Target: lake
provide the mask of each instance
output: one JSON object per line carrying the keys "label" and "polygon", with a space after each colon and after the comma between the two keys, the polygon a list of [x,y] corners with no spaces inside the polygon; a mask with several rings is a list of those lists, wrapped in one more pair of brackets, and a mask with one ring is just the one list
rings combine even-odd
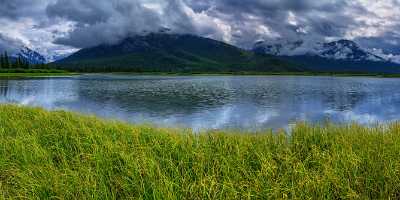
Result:
{"label": "lake", "polygon": [[356,122],[367,125],[374,124],[378,122],[387,122],[400,119],[400,79],[392,78],[388,79],[363,77],[320,77],[286,76],[142,76],[97,74],[67,77],[32,78],[30,79],[0,80],[0,103],[15,103],[32,106],[38,106],[48,109],[62,109],[97,115],[104,118],[118,119],[134,123],[149,123],[164,127],[185,127],[197,130],[210,129],[244,129],[248,130],[288,128],[297,121],[306,121],[314,123],[320,123],[328,120],[338,123]]}

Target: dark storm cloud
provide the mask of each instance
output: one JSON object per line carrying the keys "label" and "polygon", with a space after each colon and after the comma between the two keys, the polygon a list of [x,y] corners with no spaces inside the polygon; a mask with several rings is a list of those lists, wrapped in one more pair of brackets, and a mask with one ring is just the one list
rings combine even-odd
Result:
{"label": "dark storm cloud", "polygon": [[15,53],[17,52],[19,47],[23,46],[23,42],[15,38],[12,38],[4,35],[0,33],[0,52],[2,53],[7,50],[10,55]]}
{"label": "dark storm cloud", "polygon": [[206,16],[197,16],[196,13],[181,0],[158,1],[148,2],[125,0],[110,0],[106,1],[90,0],[58,0],[47,7],[47,13],[49,17],[63,18],[75,22],[77,27],[65,37],[59,38],[54,42],[61,44],[68,45],[80,48],[97,45],[101,43],[113,43],[130,36],[150,32],[157,31],[163,28],[169,28],[176,33],[188,33],[212,37],[216,39],[223,39],[221,31],[218,26],[211,19]]}
{"label": "dark storm cloud", "polygon": [[[0,19],[17,20],[24,18],[29,18],[36,22],[34,27],[38,29],[45,29],[61,21],[65,21],[65,27],[59,31],[51,29],[50,36],[55,37],[54,43],[80,48],[87,47],[103,43],[113,43],[130,36],[155,31],[165,27],[169,28],[176,33],[190,33],[225,41],[249,49],[255,41],[262,39],[284,38],[290,40],[296,40],[300,39],[314,41],[351,37],[367,47],[377,46],[394,50],[399,46],[394,40],[398,40],[400,27],[399,22],[400,18],[396,11],[400,6],[400,0],[383,0],[379,1],[357,0],[245,0],[0,0]],[[386,6],[383,10],[380,6]]]}
{"label": "dark storm cloud", "polygon": [[0,0],[0,14],[2,17],[6,17],[15,18],[19,17],[19,13],[17,11],[18,6],[18,1]]}
{"label": "dark storm cloud", "polygon": [[102,43],[112,43],[129,36],[146,32],[158,31],[159,29],[173,25],[174,31],[191,32],[194,28],[190,22],[191,19],[182,11],[182,4],[178,1],[170,1],[164,4],[165,8],[161,10],[152,9],[147,7],[138,1],[122,0],[109,0],[105,1],[91,0],[59,0],[47,7],[47,14],[51,17],[55,17],[64,18],[76,22],[76,27],[67,37],[59,38],[55,42],[80,48],[95,45]]}
{"label": "dark storm cloud", "polygon": [[[277,37],[285,38],[291,40],[296,40],[300,39],[307,40],[320,40],[326,37],[335,37],[339,38],[344,36],[349,27],[356,26],[359,22],[355,21],[351,13],[361,13],[359,12],[369,13],[364,8],[356,4],[352,4],[351,1],[343,0],[332,1],[328,0],[304,0],[300,1],[286,0],[249,0],[245,1],[239,0],[208,0],[204,1],[190,0],[185,0],[188,6],[198,13],[205,13],[210,16],[221,19],[231,27],[234,37],[232,42],[244,47],[251,47],[255,40],[264,39],[269,39]],[[265,26],[272,34],[265,33],[258,30],[260,26]]]}
{"label": "dark storm cloud", "polygon": [[0,0],[0,16],[2,17],[17,18],[21,17],[21,13],[18,8],[20,3],[27,3],[23,1],[25,0],[18,0],[14,1],[8,0]]}
{"label": "dark storm cloud", "polygon": [[125,37],[139,28],[145,28],[147,24],[151,28],[151,24],[157,22],[157,18],[155,18],[153,14],[145,9],[139,4],[132,0],[132,3],[113,1],[101,1],[59,0],[47,7],[47,14],[51,17],[57,17],[62,18],[76,22],[76,27],[67,37],[59,38],[55,41],[58,43],[81,48],[84,47],[96,45],[105,42],[110,42],[117,40],[121,37]]}
{"label": "dark storm cloud", "polygon": [[[350,7],[356,9],[345,0],[331,1],[323,0],[319,1],[309,0],[298,1],[288,0],[250,0],[246,1],[238,0],[206,0],[202,1],[188,0],[175,0],[155,2],[161,5],[160,10],[147,8],[141,1],[115,0],[106,1],[90,0],[59,0],[48,6],[47,12],[50,17],[66,18],[77,23],[76,29],[67,36],[56,40],[57,43],[68,45],[80,48],[106,42],[115,42],[125,37],[147,31],[155,31],[163,27],[171,28],[174,32],[185,33],[190,33],[222,39],[227,35],[231,35],[233,41],[228,41],[236,44],[249,47],[257,39],[267,38],[272,35],[264,35],[256,30],[261,25],[265,26],[273,32],[284,38],[294,38],[306,36],[310,38],[321,37],[339,37],[343,36],[348,27],[355,24],[351,16],[338,12],[346,10]],[[289,15],[293,15],[295,22],[288,21]],[[231,30],[224,30],[220,27],[225,24]],[[220,24],[215,23],[218,19]]]}
{"label": "dark storm cloud", "polygon": [[48,0],[0,0],[0,18],[8,18],[12,20],[18,19],[24,17],[37,17],[42,14],[43,14],[43,10],[47,4]]}
{"label": "dark storm cloud", "polygon": [[[80,48],[106,42],[115,42],[125,37],[141,33],[145,31],[156,31],[164,26],[170,28],[175,32],[196,34],[226,41],[249,49],[256,40],[270,39],[278,37],[293,40],[305,40],[316,41],[328,38],[345,38],[349,30],[367,26],[365,21],[355,20],[356,15],[370,16],[376,18],[381,18],[376,13],[372,13],[359,3],[355,3],[355,1],[341,0],[334,1],[330,0],[304,0],[300,1],[288,0],[205,0],[186,0],[150,1],[161,6],[157,9],[150,9],[143,5],[145,1],[112,0],[108,1],[88,0],[58,0],[46,9],[49,16],[66,18],[77,23],[77,28],[66,37],[60,38],[55,42]],[[399,1],[394,0],[391,4],[395,7],[399,5]],[[398,35],[398,26],[391,31]],[[362,44],[365,40],[359,40]]]}
{"label": "dark storm cloud", "polygon": [[[364,5],[356,1],[340,0],[333,1],[327,0],[303,0],[299,1],[289,0],[249,0],[245,1],[237,0],[210,0],[206,1],[186,0],[189,5],[200,12],[206,12],[212,16],[223,19],[228,22],[237,32],[235,42],[242,46],[249,47],[255,39],[271,39],[271,35],[267,34],[258,33],[254,31],[256,26],[265,25],[273,32],[277,33],[279,37],[291,40],[296,40],[300,39],[305,40],[316,41],[323,40],[327,38],[345,38],[350,30],[357,29],[361,27],[372,27],[364,20],[357,20],[355,16],[362,16],[372,19],[380,19],[380,21],[396,21],[396,19],[380,16],[384,10],[379,13],[370,12]],[[370,48],[376,44],[381,48],[390,47],[390,52],[399,48],[400,44],[394,44],[393,40],[400,37],[400,25],[392,27],[382,35],[376,36],[370,42],[368,38],[357,40],[364,46]],[[393,9],[393,11],[400,9],[400,0],[390,0],[389,9]],[[374,28],[377,30],[382,30],[381,24],[377,23]],[[367,5],[371,3],[379,4],[384,1],[367,2]],[[289,20],[292,16],[294,21]]]}
{"label": "dark storm cloud", "polygon": [[400,54],[400,36],[397,34],[392,33],[394,32],[389,32],[384,35],[380,37],[360,37],[355,39],[355,41],[361,44],[365,47],[371,49],[375,48],[378,49],[382,49],[384,53]]}
{"label": "dark storm cloud", "polygon": [[[252,26],[243,26],[244,22],[251,21],[250,17],[255,16],[258,20],[258,24],[266,25],[278,33],[283,37],[292,37],[302,35],[299,31],[299,29],[305,29],[309,35],[332,36],[342,36],[347,27],[355,23],[352,17],[342,12],[349,9],[358,10],[362,8],[347,4],[350,1],[341,0],[333,1],[319,0],[321,1],[309,0],[298,1],[288,0],[271,0],[267,1],[263,0],[249,0],[245,2],[238,0],[215,0],[209,2],[209,8],[214,10],[213,13],[217,16],[223,14],[236,28],[240,29],[240,27],[250,29],[250,31],[255,28]],[[291,14],[295,17],[297,24],[290,24],[289,18]],[[196,6],[196,3],[193,4],[189,2],[191,5]]]}

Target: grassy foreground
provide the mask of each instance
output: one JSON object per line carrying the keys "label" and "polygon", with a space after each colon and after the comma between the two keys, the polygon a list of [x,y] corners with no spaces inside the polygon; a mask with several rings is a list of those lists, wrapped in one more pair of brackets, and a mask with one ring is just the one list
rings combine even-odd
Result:
{"label": "grassy foreground", "polygon": [[6,105],[0,107],[0,198],[43,199],[225,199],[355,199],[400,199],[400,124],[392,124],[387,127],[367,128],[355,125],[341,126],[328,125],[321,127],[298,124],[291,134],[265,132],[256,134],[227,133],[216,131],[197,135],[185,130],[161,129],[148,126],[137,126],[103,120],[62,111],[50,112],[39,109]]}

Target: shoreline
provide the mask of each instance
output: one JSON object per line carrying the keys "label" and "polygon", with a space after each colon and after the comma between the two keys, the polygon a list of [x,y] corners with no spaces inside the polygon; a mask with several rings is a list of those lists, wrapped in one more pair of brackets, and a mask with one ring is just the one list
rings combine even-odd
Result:
{"label": "shoreline", "polygon": [[368,74],[348,73],[293,73],[254,73],[250,72],[232,73],[208,73],[210,72],[202,73],[180,73],[148,72],[143,72],[139,73],[135,72],[100,72],[88,73],[82,72],[79,74],[102,74],[125,75],[140,75],[163,76],[306,76],[315,77],[319,76],[328,77],[365,77],[388,78],[400,78],[400,74]]}
{"label": "shoreline", "polygon": [[78,73],[62,72],[58,72],[40,73],[3,73],[0,72],[0,79],[15,78],[21,78],[38,77],[48,77],[65,76],[70,76],[81,75]]}
{"label": "shoreline", "polygon": [[9,77],[7,78],[34,77],[59,76],[64,76],[100,74],[124,75],[147,76],[145,75],[152,76],[208,76],[296,76],[319,77],[317,76],[326,77],[364,77],[387,78],[400,78],[400,74],[359,73],[347,73],[309,72],[214,72],[187,72],[189,73],[183,72],[73,72],[58,70],[44,70],[38,69],[26,70],[26,72],[20,70],[9,72],[5,72],[3,68],[3,71],[0,70],[0,78]]}

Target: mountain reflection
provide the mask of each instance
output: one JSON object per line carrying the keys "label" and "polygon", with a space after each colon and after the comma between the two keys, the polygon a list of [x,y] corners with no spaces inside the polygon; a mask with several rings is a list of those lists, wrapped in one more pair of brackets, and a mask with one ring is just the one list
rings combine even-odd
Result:
{"label": "mountain reflection", "polygon": [[116,118],[135,123],[149,122],[164,126],[183,126],[198,129],[231,128],[257,129],[270,128],[284,128],[297,121],[319,122],[329,119],[335,122],[345,122],[354,121],[365,124],[399,119],[400,92],[399,88],[400,84],[397,79],[359,78],[309,77],[289,77],[281,76],[271,77],[251,76],[247,77],[215,76],[185,77],[139,76],[89,75],[80,77],[13,80],[0,80],[0,102],[39,106],[49,109],[64,109],[99,115],[108,118]]}
{"label": "mountain reflection", "polygon": [[0,78],[0,96],[2,97],[6,97],[8,93],[8,88],[9,88],[8,84],[8,80],[4,79],[6,80],[1,80]]}

